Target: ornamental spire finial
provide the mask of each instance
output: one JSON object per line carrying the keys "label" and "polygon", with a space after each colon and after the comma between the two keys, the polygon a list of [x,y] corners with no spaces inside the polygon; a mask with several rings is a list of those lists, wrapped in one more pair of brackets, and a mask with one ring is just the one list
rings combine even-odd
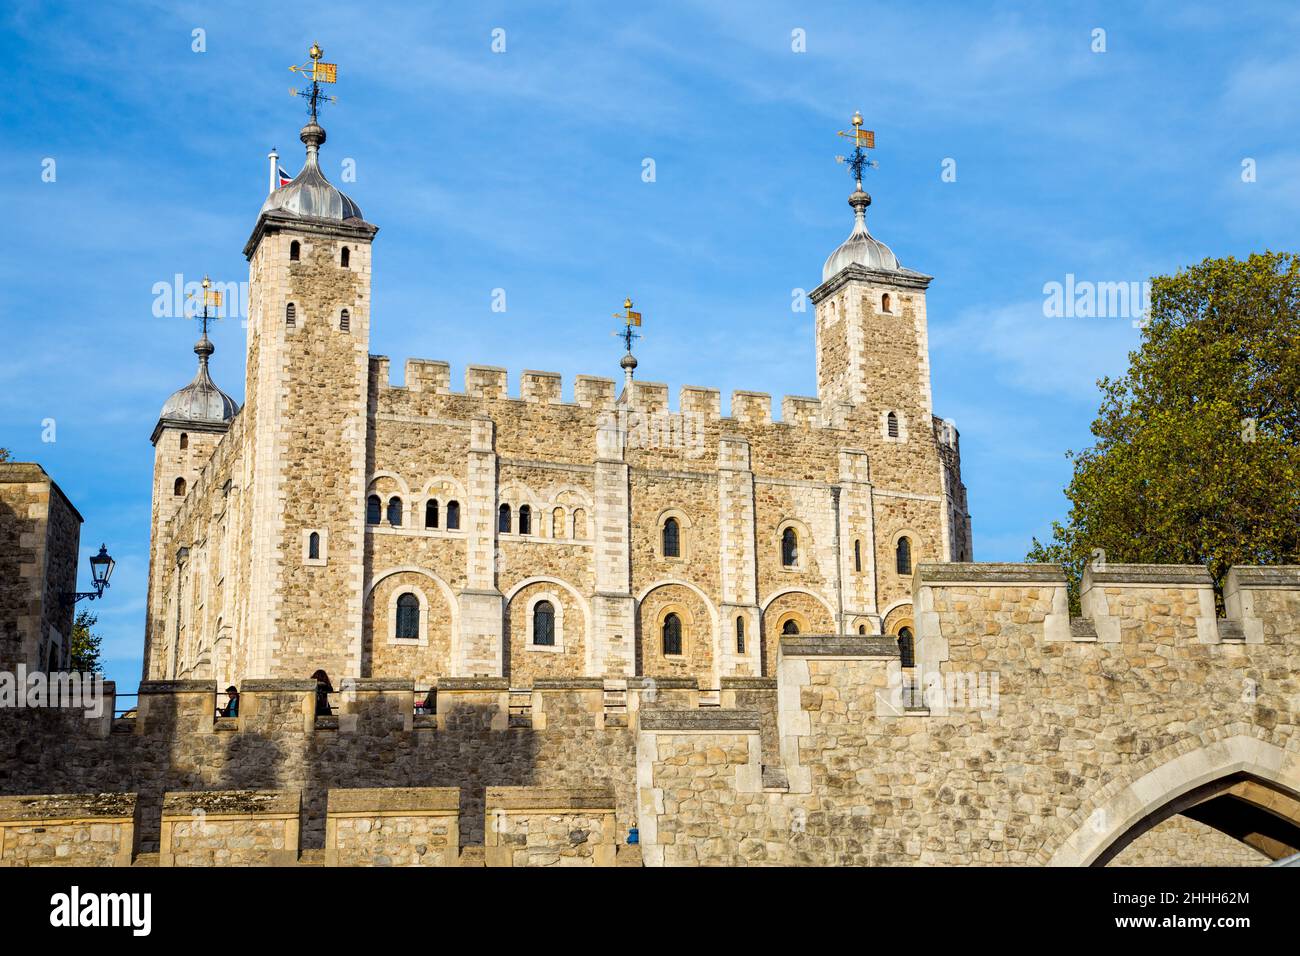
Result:
{"label": "ornamental spire finial", "polygon": [[307,148],[309,163],[326,139],[325,131],[318,123],[318,108],[325,103],[337,103],[337,97],[322,93],[320,83],[334,84],[337,80],[337,64],[322,62],[323,50],[314,42],[309,51],[310,63],[301,65],[291,65],[289,69],[310,79],[310,84],[300,89],[290,88],[291,95],[301,96],[308,101],[309,123],[301,130],[300,137]]}
{"label": "ornamental spire finial", "polygon": [[837,135],[854,140],[854,150],[849,156],[837,155],[836,161],[847,165],[856,182],[856,188],[849,198],[849,203],[854,209],[857,223],[865,232],[865,210],[871,203],[871,196],[863,190],[862,177],[865,169],[878,167],[878,163],[868,158],[866,150],[875,148],[875,131],[863,129],[863,119],[859,111],[855,111],[851,121],[852,131],[839,131]]}

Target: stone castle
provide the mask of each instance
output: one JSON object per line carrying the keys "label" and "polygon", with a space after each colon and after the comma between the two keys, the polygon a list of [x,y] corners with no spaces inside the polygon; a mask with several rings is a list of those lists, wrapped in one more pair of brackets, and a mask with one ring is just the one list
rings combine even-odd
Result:
{"label": "stone castle", "polygon": [[[1059,565],[974,564],[956,433],[931,413],[923,275],[906,269],[865,227],[866,193],[853,191],[854,231],[829,258],[814,292],[818,397],[786,397],[774,423],[767,394],[736,392],[724,419],[716,390],[685,387],[671,412],[664,386],[637,380],[630,348],[622,382],[579,376],[566,403],[558,375],[526,371],[515,399],[500,368],[471,366],[458,393],[443,362],[409,360],[401,388],[391,385],[387,359],[368,355],[372,225],[319,171],[324,131],[314,120],[302,132],[308,159],[297,179],[269,194],[246,246],[251,282],[246,402],[241,409],[210,380],[205,333],[195,380],[167,401],[156,427],[145,675],[134,707],[110,685],[101,707],[0,708],[0,865],[669,865],[1254,864],[1300,851],[1300,567],[1232,568],[1217,616],[1214,581],[1203,567],[1096,565],[1084,572],[1081,617],[1072,617]],[[39,518],[42,476],[22,472],[33,484],[8,497]],[[331,713],[317,711],[318,667],[336,680]],[[242,692],[237,715],[217,715],[227,684]],[[24,548],[59,536],[23,526]]]}
{"label": "stone castle", "polygon": [[781,422],[772,421],[770,395],[737,391],[724,418],[717,390],[686,386],[670,411],[666,385],[634,380],[635,357],[623,357],[624,381],[578,375],[568,403],[555,373],[524,371],[518,397],[509,396],[505,369],[470,365],[462,392],[453,390],[447,363],[409,359],[402,387],[391,384],[388,358],[370,355],[372,244],[378,229],[319,170],[325,131],[314,120],[301,131],[307,161],[295,180],[269,194],[243,252],[250,264],[246,399],[242,410],[212,382],[206,366],[213,344],[200,339],[198,375],[167,401],[153,433],[155,457],[145,676],[151,679],[214,679],[223,686],[249,678],[303,677],[322,667],[330,676],[413,679],[425,687],[447,677],[502,677],[523,688],[537,678],[617,677],[688,678],[715,692],[724,676],[773,676],[780,635],[881,634],[914,642],[910,581],[916,563],[971,560],[971,535],[955,430],[932,413],[925,296],[930,277],[902,267],[890,249],[866,231],[867,194],[859,188],[849,197],[856,216],[852,234],[828,257],[814,291],[818,396],[783,398]]}

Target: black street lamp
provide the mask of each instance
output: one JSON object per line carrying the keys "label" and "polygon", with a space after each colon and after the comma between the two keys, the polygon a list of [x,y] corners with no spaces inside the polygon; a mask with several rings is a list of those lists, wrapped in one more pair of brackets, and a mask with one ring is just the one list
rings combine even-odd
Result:
{"label": "black street lamp", "polygon": [[92,573],[92,583],[93,591],[69,593],[64,596],[68,604],[73,604],[84,598],[93,600],[102,597],[105,589],[109,587],[109,581],[115,567],[115,561],[107,552],[106,545],[102,544],[99,553],[89,559]]}

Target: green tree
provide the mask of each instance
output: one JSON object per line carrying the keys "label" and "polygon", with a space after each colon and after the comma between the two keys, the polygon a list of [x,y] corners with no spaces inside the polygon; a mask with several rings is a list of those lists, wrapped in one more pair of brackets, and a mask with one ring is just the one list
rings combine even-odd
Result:
{"label": "green tree", "polygon": [[1098,381],[1103,400],[1091,430],[1097,441],[1092,447],[1066,455],[1073,460],[1073,476],[1065,492],[1071,504],[1066,522],[1054,522],[1050,542],[1034,541],[1027,560],[1063,563],[1071,579],[1071,604],[1077,611],[1079,579],[1087,562],[1207,564],[1220,592],[1228,568],[1235,564],[1296,563],[1300,558],[1300,254],[1266,252],[1239,259],[1212,259],[1152,281],[1149,323],[1123,377]]}
{"label": "green tree", "polygon": [[94,632],[93,628],[97,623],[97,616],[88,610],[83,609],[77,613],[74,623],[71,640],[69,669],[76,672],[87,673],[98,673],[102,671],[101,650],[102,637]]}

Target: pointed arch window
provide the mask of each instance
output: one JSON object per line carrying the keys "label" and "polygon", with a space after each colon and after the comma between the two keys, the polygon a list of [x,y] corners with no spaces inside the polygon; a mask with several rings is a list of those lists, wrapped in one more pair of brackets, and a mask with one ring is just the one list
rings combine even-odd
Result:
{"label": "pointed arch window", "polygon": [[899,438],[899,422],[896,412],[890,411],[887,416],[887,434],[889,438]]}
{"label": "pointed arch window", "polygon": [[669,613],[664,619],[662,627],[662,647],[664,656],[679,656],[683,653],[682,648],[682,621],[677,613]]}
{"label": "pointed arch window", "polygon": [[531,508],[527,505],[521,505],[518,510],[519,534],[524,535],[531,534]]}
{"label": "pointed arch window", "polygon": [[914,637],[911,627],[901,627],[897,637],[899,649],[901,666],[905,668],[911,668],[915,666],[915,644]]}
{"label": "pointed arch window", "polygon": [[675,558],[680,557],[680,526],[678,520],[674,517],[669,517],[664,521],[662,532],[662,550],[664,558]]}
{"label": "pointed arch window", "polygon": [[308,543],[308,558],[312,560],[319,560],[320,556],[320,536],[318,532],[310,532]]}
{"label": "pointed arch window", "polygon": [[910,539],[906,537],[899,538],[896,548],[896,569],[898,574],[905,575],[912,573],[912,552]]}
{"label": "pointed arch window", "polygon": [[425,528],[437,529],[439,525],[439,505],[437,499],[430,499],[426,502],[425,513]]}
{"label": "pointed arch window", "polygon": [[797,567],[798,561],[798,538],[796,530],[792,527],[786,527],[782,533],[781,546],[781,557],[783,566],[787,568]]}
{"label": "pointed arch window", "polygon": [[345,308],[341,311],[340,315],[339,326],[340,330],[345,332],[350,331],[350,315],[349,310]]}
{"label": "pointed arch window", "polygon": [[377,495],[370,495],[367,500],[366,517],[367,524],[374,525],[378,525],[381,521],[382,507],[381,498]]}
{"label": "pointed arch window", "polygon": [[289,254],[290,261],[299,261],[301,248],[299,241],[295,240],[290,243],[290,256]]}
{"label": "pointed arch window", "polygon": [[551,602],[543,600],[538,602],[533,609],[533,644],[540,646],[555,646],[555,610]]}
{"label": "pointed arch window", "polygon": [[408,592],[398,596],[397,605],[395,638],[401,640],[418,640],[420,636],[420,605],[419,598],[413,593]]}
{"label": "pointed arch window", "polygon": [[391,526],[398,527],[402,526],[403,508],[400,497],[394,496],[389,499],[387,507],[387,521]]}
{"label": "pointed arch window", "polygon": [[346,269],[350,267],[350,252],[349,247],[343,246],[341,251],[340,262],[341,267]]}
{"label": "pointed arch window", "polygon": [[460,525],[460,507],[458,501],[452,500],[446,504],[446,528],[449,530],[458,530]]}
{"label": "pointed arch window", "polygon": [[286,327],[292,328],[296,326],[296,308],[295,304],[291,302],[286,305],[285,320]]}

